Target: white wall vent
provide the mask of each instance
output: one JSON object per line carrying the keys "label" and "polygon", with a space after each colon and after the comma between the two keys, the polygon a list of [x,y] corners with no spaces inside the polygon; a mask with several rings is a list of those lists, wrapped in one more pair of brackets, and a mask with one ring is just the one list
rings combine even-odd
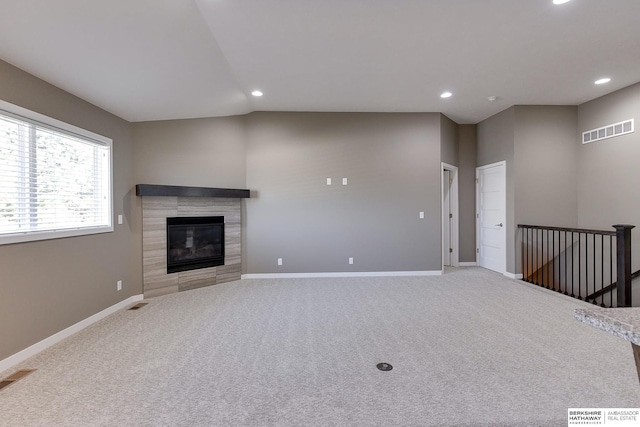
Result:
{"label": "white wall vent", "polygon": [[609,138],[634,132],[634,119],[624,121],[585,132],[582,135],[582,143],[585,144]]}

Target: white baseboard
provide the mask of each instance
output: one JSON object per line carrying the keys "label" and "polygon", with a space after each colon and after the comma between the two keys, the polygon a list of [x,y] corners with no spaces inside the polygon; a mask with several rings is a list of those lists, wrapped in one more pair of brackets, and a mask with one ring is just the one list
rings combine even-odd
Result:
{"label": "white baseboard", "polygon": [[442,275],[442,270],[437,270],[435,271],[402,271],[380,272],[343,272],[321,273],[277,273],[255,274],[244,274],[240,277],[243,279],[261,279],[284,278],[326,278],[349,277],[389,277],[412,276],[431,276]]}
{"label": "white baseboard", "polygon": [[5,371],[68,337],[98,321],[133,303],[143,299],[143,295],[136,295],[129,298],[103,310],[65,329],[1,361],[0,362],[0,372]]}
{"label": "white baseboard", "polygon": [[504,272],[503,275],[509,278],[515,279],[519,280],[523,278],[523,275],[521,274],[515,274],[508,272]]}
{"label": "white baseboard", "polygon": [[459,262],[459,267],[473,267],[477,266],[477,263],[475,262]]}

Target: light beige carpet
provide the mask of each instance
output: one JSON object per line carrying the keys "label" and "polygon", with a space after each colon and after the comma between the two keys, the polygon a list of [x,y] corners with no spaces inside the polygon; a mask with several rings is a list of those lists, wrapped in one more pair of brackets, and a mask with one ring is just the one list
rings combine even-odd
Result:
{"label": "light beige carpet", "polygon": [[[120,311],[16,367],[38,370],[0,392],[0,425],[6,426],[384,426],[566,426],[568,407],[640,407],[640,388],[629,343],[573,319],[573,310],[586,304],[479,268],[454,269],[439,277],[244,280],[148,300],[149,304],[138,311]],[[375,368],[380,361],[392,364],[394,370],[384,373]]]}

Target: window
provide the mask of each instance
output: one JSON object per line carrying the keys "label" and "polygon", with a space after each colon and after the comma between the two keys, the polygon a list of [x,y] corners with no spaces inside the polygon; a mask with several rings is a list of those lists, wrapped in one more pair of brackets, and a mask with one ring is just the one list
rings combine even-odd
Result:
{"label": "window", "polygon": [[5,102],[0,101],[0,244],[57,238],[113,231],[111,186],[112,178],[112,143],[110,139]]}

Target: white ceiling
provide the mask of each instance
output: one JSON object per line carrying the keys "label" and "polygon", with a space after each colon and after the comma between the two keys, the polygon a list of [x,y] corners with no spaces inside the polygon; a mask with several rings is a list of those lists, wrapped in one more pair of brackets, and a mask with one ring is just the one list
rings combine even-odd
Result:
{"label": "white ceiling", "polygon": [[[640,0],[575,0],[557,7],[549,0],[64,0],[6,0],[2,5],[0,20],[0,58],[129,121],[140,121],[234,115],[257,111],[442,112],[459,123],[476,123],[512,105],[576,105],[640,81]],[[612,83],[595,87],[593,80],[610,75]],[[249,93],[256,88],[265,92],[263,98],[254,98]],[[455,95],[445,100],[438,95],[447,89]],[[499,97],[490,103],[489,96]]]}

